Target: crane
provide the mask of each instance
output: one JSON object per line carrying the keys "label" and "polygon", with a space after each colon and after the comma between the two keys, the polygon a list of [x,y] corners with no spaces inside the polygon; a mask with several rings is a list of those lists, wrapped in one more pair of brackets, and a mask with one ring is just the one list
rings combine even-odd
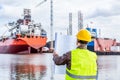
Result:
{"label": "crane", "polygon": [[[50,24],[51,30],[50,28],[51,36],[51,43],[50,47],[52,50],[53,46],[53,0],[50,0],[50,22],[51,20]],[[38,7],[42,4],[48,0],[43,0],[43,1],[36,5],[35,7]]]}
{"label": "crane", "polygon": [[34,7],[38,7],[42,4],[48,0],[44,0],[42,1],[38,4]]}

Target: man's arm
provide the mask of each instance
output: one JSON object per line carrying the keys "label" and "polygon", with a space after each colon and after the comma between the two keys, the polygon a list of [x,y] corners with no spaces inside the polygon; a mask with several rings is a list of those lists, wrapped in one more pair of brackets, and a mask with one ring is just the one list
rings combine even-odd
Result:
{"label": "man's arm", "polygon": [[70,52],[66,52],[68,53],[61,55],[63,56],[59,56],[55,51],[53,54],[53,59],[56,65],[63,65],[68,64],[68,62],[70,59]]}

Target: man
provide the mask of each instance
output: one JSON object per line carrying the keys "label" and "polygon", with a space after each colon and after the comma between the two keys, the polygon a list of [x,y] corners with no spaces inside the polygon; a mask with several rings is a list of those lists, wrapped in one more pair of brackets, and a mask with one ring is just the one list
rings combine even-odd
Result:
{"label": "man", "polygon": [[87,49],[87,43],[91,41],[91,35],[89,31],[85,29],[81,29],[77,34],[76,36],[77,38],[77,46],[79,46],[75,49],[66,53],[67,54],[62,54],[64,55],[60,56],[55,52],[54,51],[53,58],[53,59],[56,65],[65,65],[66,63],[66,80],[96,80],[97,72],[97,57],[96,53],[92,52],[88,50]]}

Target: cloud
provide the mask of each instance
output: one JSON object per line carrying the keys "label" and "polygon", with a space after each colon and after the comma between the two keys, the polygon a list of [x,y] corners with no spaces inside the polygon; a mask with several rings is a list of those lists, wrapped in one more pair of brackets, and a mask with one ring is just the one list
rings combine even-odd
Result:
{"label": "cloud", "polygon": [[[76,32],[75,31],[72,33],[76,33],[77,32],[77,24],[78,20],[77,16],[77,12],[80,10],[82,11],[84,19],[84,24],[85,26],[88,22],[93,21],[95,25],[94,27],[98,27],[102,29],[103,31],[103,33],[106,34],[108,33],[104,33],[104,31],[108,30],[107,28],[111,28],[109,30],[111,33],[118,32],[119,34],[119,31],[111,30],[113,29],[115,24],[117,23],[116,28],[120,26],[119,22],[117,21],[120,21],[120,5],[119,0],[88,0],[53,0],[53,19],[54,23],[53,28],[54,26],[54,32],[62,32],[66,33],[66,31],[69,26],[69,12],[72,12],[73,14],[73,30],[76,30]],[[8,23],[10,21],[15,21],[20,18],[24,8],[28,8],[31,9],[32,19],[36,21],[34,22],[41,22],[42,26],[48,33],[49,36],[50,34],[50,0],[48,0],[43,4],[38,7],[35,8],[35,6],[43,0],[0,0],[0,24],[4,25],[4,23]]]}
{"label": "cloud", "polygon": [[0,4],[0,9],[1,11],[2,7]]}
{"label": "cloud", "polygon": [[6,5],[11,6],[11,5],[15,7],[16,6],[22,6],[26,4],[27,5],[31,4],[29,5],[31,5],[33,1],[34,4],[34,1],[32,0],[18,0],[20,1],[16,0],[0,0],[0,2],[2,5]]}
{"label": "cloud", "polygon": [[113,4],[111,7],[107,8],[103,7],[95,9],[92,13],[91,11],[91,14],[88,15],[87,18],[95,18],[100,16],[103,17],[108,17],[113,16],[120,15],[120,4]]}

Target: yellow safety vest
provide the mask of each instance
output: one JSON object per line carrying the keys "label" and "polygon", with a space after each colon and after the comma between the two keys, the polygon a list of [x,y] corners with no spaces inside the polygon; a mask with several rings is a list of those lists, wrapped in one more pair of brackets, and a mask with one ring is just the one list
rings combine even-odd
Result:
{"label": "yellow safety vest", "polygon": [[70,70],[66,68],[66,80],[96,80],[97,72],[97,62],[96,64],[97,57],[96,53],[90,51],[86,49],[81,49],[77,48],[77,49],[71,51],[71,69]]}

